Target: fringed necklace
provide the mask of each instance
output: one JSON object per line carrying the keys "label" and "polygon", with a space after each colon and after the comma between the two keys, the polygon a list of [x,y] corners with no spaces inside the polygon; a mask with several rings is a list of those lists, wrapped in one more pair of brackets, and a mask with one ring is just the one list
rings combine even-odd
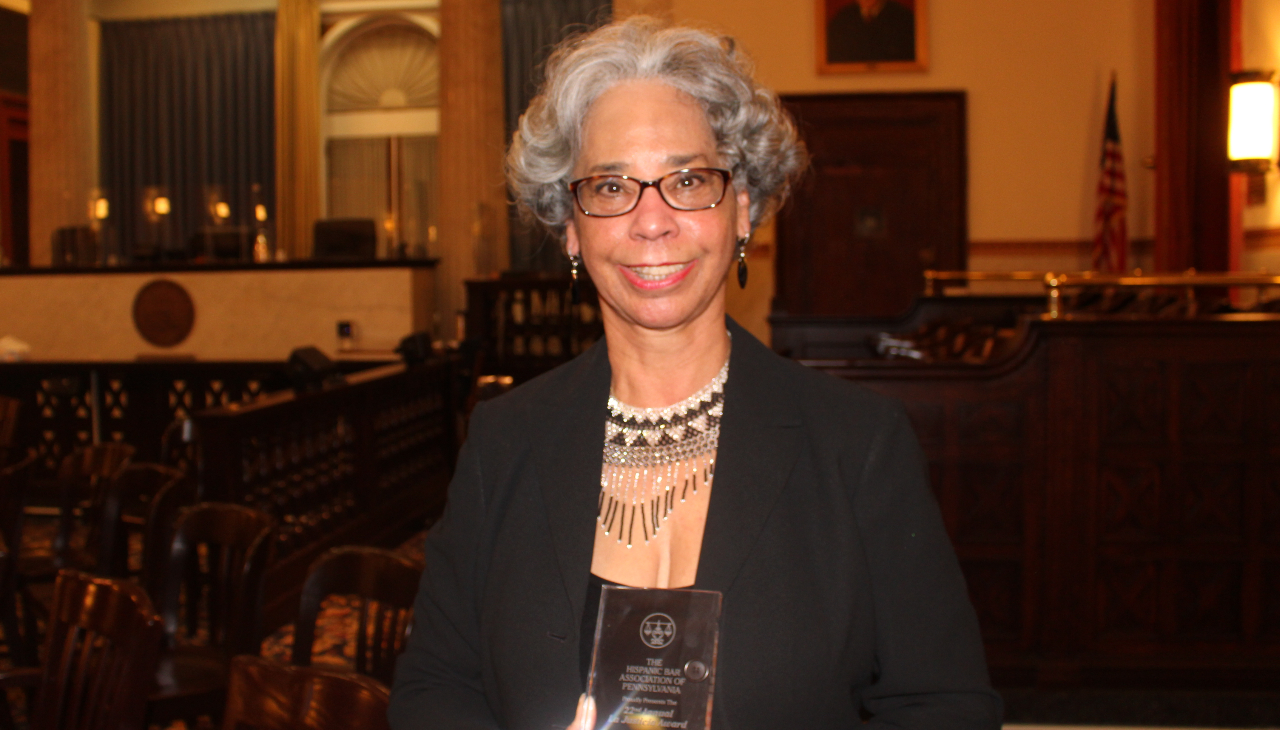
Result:
{"label": "fringed necklace", "polygon": [[727,360],[718,374],[702,389],[680,403],[661,408],[637,408],[621,403],[611,393],[608,401],[598,521],[604,533],[631,547],[637,538],[647,543],[655,537],[677,505],[712,482],[729,365]]}

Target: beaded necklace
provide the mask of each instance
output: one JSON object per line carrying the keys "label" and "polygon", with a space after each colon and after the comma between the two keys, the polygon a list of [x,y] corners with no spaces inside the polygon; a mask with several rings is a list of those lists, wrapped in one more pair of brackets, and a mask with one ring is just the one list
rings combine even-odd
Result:
{"label": "beaded necklace", "polygon": [[729,364],[727,359],[718,374],[699,391],[681,402],[661,408],[636,408],[620,402],[611,393],[608,401],[598,513],[598,522],[605,535],[616,536],[619,543],[625,539],[629,549],[638,537],[646,544],[655,537],[679,503],[685,502],[690,492],[696,495],[700,486],[709,486],[714,478],[715,460]]}

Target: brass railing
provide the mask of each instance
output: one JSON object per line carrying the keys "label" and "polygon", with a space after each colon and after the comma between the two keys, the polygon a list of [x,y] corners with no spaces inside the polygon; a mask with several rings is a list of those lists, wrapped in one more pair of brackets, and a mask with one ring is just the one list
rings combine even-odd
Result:
{"label": "brass railing", "polygon": [[961,284],[973,282],[1015,282],[1019,281],[1036,282],[1042,282],[1053,272],[1039,271],[1012,271],[1002,272],[980,271],[958,271],[924,270],[924,296],[939,296],[945,293],[943,289],[946,284]]}
{"label": "brass railing", "polygon": [[1261,272],[1197,272],[1192,270],[1179,274],[1143,274],[1140,269],[1128,274],[1113,274],[1090,271],[1075,272],[1027,271],[995,272],[973,271],[942,271],[926,270],[924,292],[927,297],[945,294],[941,286],[947,283],[1037,281],[1042,283],[1046,293],[1048,318],[1055,319],[1062,316],[1062,295],[1065,290],[1093,287],[1181,289],[1186,302],[1186,313],[1193,317],[1197,310],[1196,289],[1246,287],[1261,289],[1280,285],[1280,276]]}

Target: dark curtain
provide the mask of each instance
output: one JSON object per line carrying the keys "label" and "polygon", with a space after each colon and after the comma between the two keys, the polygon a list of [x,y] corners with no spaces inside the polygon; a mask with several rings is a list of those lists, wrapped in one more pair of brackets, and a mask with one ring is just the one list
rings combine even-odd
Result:
{"label": "dark curtain", "polygon": [[[275,152],[274,133],[274,12],[174,19],[102,22],[101,27],[101,181],[111,203],[111,218],[124,260],[152,254],[151,245],[157,246],[160,259],[185,259],[193,236],[208,223],[204,195],[207,185],[222,186],[231,214],[226,225],[251,226],[254,222],[252,185],[260,185],[260,200],[274,217]],[[160,232],[144,218],[142,192],[148,185],[166,188],[172,211]]]}
{"label": "dark curtain", "polygon": [[[612,13],[612,0],[502,0],[506,125],[508,140],[520,117],[542,81],[542,65],[554,45],[573,32],[586,30],[608,21]],[[539,228],[523,225],[512,205],[511,216],[511,269],[518,271],[567,272],[567,263],[558,243]]]}
{"label": "dark curtain", "polygon": [[6,91],[23,96],[28,95],[28,19],[26,14],[0,7],[0,91]]}

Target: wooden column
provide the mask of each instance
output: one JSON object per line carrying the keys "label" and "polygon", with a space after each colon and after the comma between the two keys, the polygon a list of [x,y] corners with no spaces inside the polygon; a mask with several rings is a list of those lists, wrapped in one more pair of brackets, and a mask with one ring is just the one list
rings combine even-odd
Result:
{"label": "wooden column", "polygon": [[51,236],[57,227],[89,224],[89,200],[96,178],[96,159],[93,153],[93,120],[91,100],[91,71],[89,45],[89,0],[41,0],[32,3],[29,24],[30,211],[30,264],[47,267],[51,260]]}
{"label": "wooden column", "polygon": [[320,158],[321,154],[319,80],[320,13],[318,0],[280,0],[278,8],[275,51],[276,147],[276,225],[277,245],[292,259],[309,257],[312,251],[314,222],[320,217]]}
{"label": "wooden column", "polygon": [[454,337],[456,314],[465,307],[464,279],[496,274],[509,266],[508,224],[503,162],[506,144],[504,125],[502,33],[500,0],[442,0],[440,41],[442,97],[439,148],[439,161],[441,213],[439,219],[440,261],[436,302],[442,338]]}
{"label": "wooden column", "polygon": [[1227,137],[1231,29],[1230,0],[1158,0],[1156,4],[1157,170],[1155,266],[1158,271],[1179,271],[1192,267],[1205,271],[1225,271],[1229,265],[1231,210]]}

